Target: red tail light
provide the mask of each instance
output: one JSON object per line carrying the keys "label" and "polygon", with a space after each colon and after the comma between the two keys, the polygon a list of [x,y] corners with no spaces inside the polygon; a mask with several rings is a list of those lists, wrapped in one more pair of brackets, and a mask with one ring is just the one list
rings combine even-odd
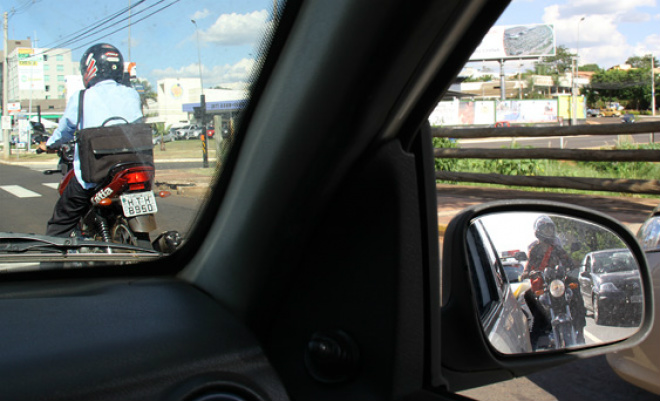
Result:
{"label": "red tail light", "polygon": [[130,184],[136,184],[141,183],[143,184],[150,181],[152,177],[152,176],[151,172],[143,171],[139,171],[137,172],[133,172],[126,175],[127,183]]}

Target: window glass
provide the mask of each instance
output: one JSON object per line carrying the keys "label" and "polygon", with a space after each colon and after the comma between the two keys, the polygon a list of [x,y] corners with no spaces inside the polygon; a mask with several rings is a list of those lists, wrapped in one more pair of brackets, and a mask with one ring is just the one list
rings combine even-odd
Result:
{"label": "window glass", "polygon": [[[10,15],[11,35],[20,38],[38,37],[29,53],[45,56],[39,62],[12,70],[10,98],[20,100],[23,107],[19,118],[40,118],[52,139],[72,134],[58,130],[58,123],[67,118],[67,126],[75,126],[79,108],[66,106],[80,101],[79,93],[85,86],[80,66],[89,74],[83,102],[83,128],[99,126],[110,119],[109,125],[121,120],[143,124],[130,127],[136,139],[121,149],[130,149],[130,156],[112,154],[115,147],[107,144],[95,145],[98,158],[115,157],[111,163],[138,162],[144,165],[135,171],[125,185],[112,185],[115,175],[102,168],[103,178],[92,175],[91,159],[80,147],[80,152],[36,153],[38,145],[3,147],[3,158],[12,160],[12,164],[0,164],[0,201],[4,209],[13,211],[0,224],[0,244],[11,244],[18,250],[0,263],[0,272],[58,268],[83,268],[109,264],[135,263],[165,256],[186,243],[235,138],[242,111],[250,98],[250,87],[266,54],[267,45],[276,25],[283,2],[270,0],[224,1],[204,0],[195,2],[169,1],[139,1],[128,5],[106,0],[87,2],[65,0],[55,8],[28,4],[26,12]],[[74,174],[73,181],[86,191],[88,213],[73,217],[73,227],[54,216],[55,204],[71,200],[59,194],[60,172],[68,169]],[[4,136],[22,144],[27,142],[26,124],[15,124],[16,130]],[[116,48],[99,47],[90,59],[82,56],[95,44],[108,43]],[[80,239],[95,240],[98,244],[75,245]],[[71,9],[86,18],[71,18]],[[42,175],[44,169],[52,170],[52,174]],[[50,230],[62,223],[61,231]],[[58,72],[51,77],[47,72],[53,69]],[[103,80],[115,81],[107,86]],[[33,233],[26,236],[12,233]]]}
{"label": "window glass", "polygon": [[647,220],[640,228],[637,234],[637,238],[640,243],[645,250],[656,250],[659,248],[660,234],[660,217],[656,216]]}

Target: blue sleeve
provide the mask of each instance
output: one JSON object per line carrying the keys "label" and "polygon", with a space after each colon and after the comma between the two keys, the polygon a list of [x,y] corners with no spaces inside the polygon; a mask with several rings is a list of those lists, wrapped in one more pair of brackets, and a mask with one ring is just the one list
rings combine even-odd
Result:
{"label": "blue sleeve", "polygon": [[50,146],[57,141],[61,139],[64,143],[73,140],[78,120],[78,106],[79,92],[77,92],[69,98],[64,114],[60,119],[58,127],[54,130],[52,135],[45,145]]}

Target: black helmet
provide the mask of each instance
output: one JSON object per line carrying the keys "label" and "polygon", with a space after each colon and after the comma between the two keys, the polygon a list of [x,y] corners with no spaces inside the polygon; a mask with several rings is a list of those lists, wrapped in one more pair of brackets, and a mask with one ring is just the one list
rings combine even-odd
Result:
{"label": "black helmet", "polygon": [[534,229],[535,235],[539,240],[548,242],[554,240],[556,236],[556,227],[553,221],[546,215],[542,215],[536,219],[534,225]]}
{"label": "black helmet", "polygon": [[110,79],[122,83],[124,67],[123,58],[119,50],[110,44],[103,43],[97,44],[91,47],[83,54],[80,64],[81,71],[85,88],[88,88],[101,81]]}

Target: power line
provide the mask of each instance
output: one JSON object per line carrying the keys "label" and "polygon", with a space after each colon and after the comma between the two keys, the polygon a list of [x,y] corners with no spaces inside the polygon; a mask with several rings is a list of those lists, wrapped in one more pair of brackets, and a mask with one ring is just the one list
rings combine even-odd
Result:
{"label": "power line", "polygon": [[33,5],[41,1],[42,0],[24,0],[23,2],[16,7],[12,7],[12,8],[9,13],[9,17],[10,17],[17,14],[21,14],[25,12]]}
{"label": "power line", "polygon": [[[147,0],[139,0],[137,3],[130,7],[126,7],[97,22],[82,28],[79,30],[65,36],[58,42],[54,42],[43,47],[50,49],[53,48],[61,48],[82,38],[84,41],[84,35],[90,34],[91,35],[95,34],[93,31],[107,24],[113,20],[118,18],[122,15],[125,14],[134,8],[145,2]],[[122,22],[123,20],[116,22],[117,23]]]}
{"label": "power line", "polygon": [[[71,49],[72,50],[76,50],[85,47],[102,39],[112,35],[122,30],[127,28],[130,24],[127,24],[101,37],[98,37],[79,46]],[[151,13],[136,21],[131,23],[130,25],[134,25],[166,9],[179,2],[181,0],[175,0],[170,3]],[[160,0],[158,3],[164,2],[166,0]]]}

